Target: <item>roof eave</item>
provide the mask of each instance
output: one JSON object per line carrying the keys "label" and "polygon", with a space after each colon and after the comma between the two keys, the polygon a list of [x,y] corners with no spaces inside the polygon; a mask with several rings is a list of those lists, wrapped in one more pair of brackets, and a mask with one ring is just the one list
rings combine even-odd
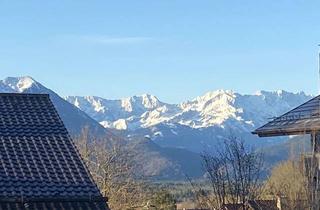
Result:
{"label": "roof eave", "polygon": [[318,130],[320,130],[320,128],[316,129],[300,130],[278,129],[274,130],[266,130],[262,131],[256,130],[251,133],[260,137],[271,137],[282,136],[299,135],[304,135],[309,134],[313,131]]}

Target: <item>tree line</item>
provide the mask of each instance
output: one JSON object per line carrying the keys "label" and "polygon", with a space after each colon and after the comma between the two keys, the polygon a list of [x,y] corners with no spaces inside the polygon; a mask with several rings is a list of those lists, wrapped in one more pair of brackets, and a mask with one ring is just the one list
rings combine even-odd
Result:
{"label": "tree line", "polygon": [[[191,185],[193,201],[201,209],[220,209],[227,204],[241,204],[243,210],[248,209],[247,203],[251,200],[266,199],[280,197],[284,199],[283,209],[300,210],[311,208],[308,201],[309,193],[309,189],[306,175],[302,169],[299,161],[293,160],[289,160],[281,163],[273,168],[267,179],[263,180],[262,175],[264,168],[264,162],[263,153],[247,146],[244,140],[233,137],[228,137],[216,147],[205,151],[201,155],[204,174],[202,181],[206,187],[199,185],[197,181],[193,180],[186,175],[186,185]],[[176,199],[172,193],[166,188],[155,187],[148,181],[150,177],[146,177],[141,173],[142,167],[135,159],[135,151],[130,150],[118,142],[108,143],[107,139],[93,139],[85,129],[81,135],[76,140],[76,145],[92,176],[104,196],[108,198],[108,204],[112,210],[129,209],[154,209],[171,210],[176,209]]]}

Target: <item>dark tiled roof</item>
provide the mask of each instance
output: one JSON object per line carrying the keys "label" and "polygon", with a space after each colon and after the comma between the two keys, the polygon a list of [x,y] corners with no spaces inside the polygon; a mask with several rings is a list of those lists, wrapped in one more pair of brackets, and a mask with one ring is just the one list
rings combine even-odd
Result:
{"label": "dark tiled roof", "polygon": [[86,199],[89,203],[90,199],[98,199],[102,197],[81,159],[64,125],[50,100],[48,95],[32,94],[0,94],[0,202],[7,199],[16,200],[22,199],[31,201],[39,199],[56,200],[63,198],[63,200]]}
{"label": "dark tiled roof", "polygon": [[277,206],[277,204],[275,200],[251,200],[247,202],[252,209],[257,210],[279,210]]}
{"label": "dark tiled roof", "polygon": [[265,136],[272,136],[289,135],[308,134],[314,130],[320,130],[320,96],[318,96],[288,112],[281,116],[276,118],[265,125],[255,130],[252,134],[257,134],[262,137]]}
{"label": "dark tiled roof", "polygon": [[[280,210],[277,208],[277,204],[275,200],[249,200],[246,205],[247,207],[251,207],[248,209],[257,210]],[[243,205],[241,204],[225,204],[222,208],[222,210],[243,210]]]}
{"label": "dark tiled roof", "polygon": [[242,209],[243,205],[241,204],[224,204],[222,208],[220,209],[223,210],[242,210],[243,208]]}
{"label": "dark tiled roof", "polygon": [[62,201],[64,202],[54,201],[48,201],[46,202],[12,202],[0,203],[0,209],[3,210],[79,210],[102,210],[106,209],[105,204],[106,203],[100,202],[94,202],[90,201],[84,202],[86,201],[79,202],[81,201],[70,202]]}

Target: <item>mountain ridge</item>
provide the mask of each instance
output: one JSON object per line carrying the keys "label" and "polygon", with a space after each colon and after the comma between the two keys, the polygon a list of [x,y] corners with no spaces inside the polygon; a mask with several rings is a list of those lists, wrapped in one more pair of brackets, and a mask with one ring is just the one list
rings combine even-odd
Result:
{"label": "mountain ridge", "polygon": [[[255,94],[241,94],[231,90],[217,90],[208,92],[191,100],[177,104],[172,104],[160,101],[156,96],[148,95],[135,96],[123,99],[118,99],[112,100],[91,96],[87,97],[75,96],[70,96],[65,98],[68,102],[74,104],[106,128],[115,129],[130,139],[138,135],[149,137],[161,146],[185,148],[191,151],[200,152],[207,146],[214,146],[216,141],[226,138],[232,132],[241,138],[245,138],[250,145],[259,146],[272,142],[276,143],[280,138],[272,138],[268,139],[263,142],[256,137],[251,135],[251,131],[265,123],[274,117],[280,115],[313,97],[302,92],[292,93],[284,90],[272,91],[259,91]],[[153,99],[152,104],[149,98]],[[204,145],[199,146],[200,143]]]}
{"label": "mountain ridge", "polygon": [[[204,116],[212,114],[214,119],[203,119],[208,121],[207,124],[193,125],[195,122],[182,121],[178,122],[183,125],[188,125],[195,128],[207,127],[220,124],[230,117],[238,118],[234,114],[243,112],[243,107],[236,107],[239,103],[235,100],[238,98],[246,100],[245,102],[256,100],[280,100],[286,102],[286,100],[281,100],[281,98],[294,97],[293,100],[298,99],[298,101],[290,104],[284,103],[280,105],[276,114],[288,107],[289,108],[312,97],[302,92],[293,93],[282,90],[274,91],[260,91],[255,94],[241,94],[231,90],[218,90],[208,92],[191,100],[177,104],[172,104],[160,101],[156,96],[148,94],[139,95],[135,95],[131,97],[120,99],[113,99],[111,100],[96,96],[67,96],[65,99],[79,108],[93,115],[93,112],[100,113],[100,117],[95,117],[100,122],[106,122],[105,127],[111,126],[113,121],[114,122],[121,119],[130,122],[133,117],[141,117],[141,127],[147,127],[170,120],[173,117],[178,117],[182,113],[186,113],[194,111],[198,111],[201,116]],[[161,113],[165,113],[159,121],[154,123],[150,122],[150,115],[155,117]],[[148,99],[153,98],[154,100],[150,106],[150,100],[146,103],[140,103],[144,100],[147,95]],[[116,114],[109,113],[104,116],[101,115],[111,110]],[[173,113],[168,117],[168,111]],[[221,115],[226,112],[229,116]],[[267,119],[275,116],[269,115]],[[230,105],[235,105],[232,107],[227,107]],[[134,129],[136,128],[131,126],[130,128]]]}

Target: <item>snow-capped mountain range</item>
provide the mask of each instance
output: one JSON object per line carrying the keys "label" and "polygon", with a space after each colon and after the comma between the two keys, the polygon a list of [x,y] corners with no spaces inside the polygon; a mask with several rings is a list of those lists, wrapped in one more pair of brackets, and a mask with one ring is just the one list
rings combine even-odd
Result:
{"label": "snow-capped mountain range", "polygon": [[[122,135],[127,139],[146,138],[151,139],[160,146],[184,148],[196,152],[200,152],[206,147],[215,146],[217,140],[225,138],[232,134],[240,137],[255,145],[268,145],[278,139],[267,139],[261,140],[251,134],[252,130],[268,121],[273,117],[278,116],[311,98],[312,97],[302,92],[296,93],[292,93],[284,91],[276,91],[272,92],[264,91],[260,91],[255,94],[249,95],[237,93],[229,90],[220,90],[209,92],[190,101],[183,102],[178,104],[173,104],[162,102],[155,96],[147,94],[116,100],[111,100],[93,96],[69,96],[65,97],[65,101],[52,91],[30,77],[10,77],[0,81],[0,92],[7,92],[30,93],[46,93],[50,94],[58,110],[61,114],[67,126],[76,133],[84,126],[88,124],[101,132],[103,127],[114,130],[117,134]],[[101,126],[95,122],[99,122]]]}
{"label": "snow-capped mountain range", "polygon": [[217,126],[223,128],[230,127],[237,127],[249,131],[274,117],[307,100],[311,97],[302,92],[296,93],[292,93],[280,90],[274,92],[260,91],[252,95],[244,95],[228,90],[218,90],[207,93],[192,100],[178,104],[171,104],[162,102],[155,96],[147,94],[116,100],[110,100],[94,96],[87,96],[83,97],[75,96],[69,96],[65,98],[66,100],[87,113],[105,127],[118,129],[132,131],[142,128],[148,128],[162,123],[167,124],[175,124],[187,126],[196,129],[207,128],[213,126]]}
{"label": "snow-capped mountain range", "polygon": [[[256,145],[258,141],[250,132],[259,126],[267,122],[273,117],[278,116],[311,98],[312,97],[302,92],[296,93],[292,93],[281,90],[272,92],[264,91],[260,91],[251,95],[240,94],[229,90],[218,90],[209,92],[190,101],[183,102],[179,104],[171,104],[160,101],[156,96],[147,94],[116,100],[110,100],[99,97],[91,96],[82,97],[76,96],[69,96],[65,98],[66,100],[85,112],[105,127],[120,130],[129,137],[140,135],[148,136],[157,143],[163,146],[170,146],[186,148],[190,150],[198,152],[203,149],[203,146],[214,146],[214,140],[224,138],[232,133],[252,141]],[[272,141],[272,139],[266,139],[266,143]]]}

